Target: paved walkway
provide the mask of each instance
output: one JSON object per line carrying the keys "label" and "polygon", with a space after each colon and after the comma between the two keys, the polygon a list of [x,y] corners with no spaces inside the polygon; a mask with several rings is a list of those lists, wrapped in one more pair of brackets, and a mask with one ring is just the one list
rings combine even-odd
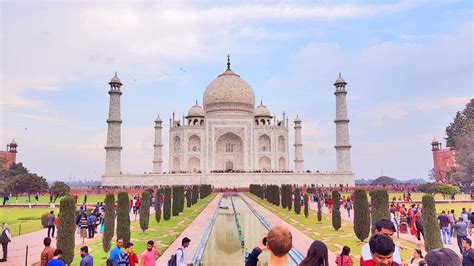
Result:
{"label": "paved walkway", "polygon": [[[410,234],[399,233],[399,238],[410,242],[415,243],[419,246],[424,249],[424,245],[423,236],[421,241],[417,241],[419,240],[414,236]],[[456,252],[459,255],[461,255],[458,247],[456,238],[451,238],[451,245],[444,245],[445,248],[449,248]],[[347,211],[341,208],[341,216],[344,221],[348,222],[353,223],[353,209],[351,212],[351,217],[349,217]],[[317,203],[312,202],[310,205],[310,209],[317,211]],[[329,215],[329,211],[327,207],[323,205],[322,212]],[[472,236],[468,237],[472,240],[474,240],[474,239]],[[398,236],[395,233],[394,237]]]}
{"label": "paved walkway", "polygon": [[[44,248],[43,244],[43,240],[47,235],[47,229],[42,229],[37,231],[14,237],[8,247],[8,261],[5,263],[0,263],[0,265],[25,265],[26,246],[28,246],[28,265],[39,264],[40,255]],[[95,239],[101,238],[103,234],[96,233],[93,239],[83,239],[79,234],[75,234],[75,246],[77,247],[87,243]],[[134,219],[138,219],[139,215],[134,215],[131,211],[130,216],[131,223],[136,220]],[[52,238],[51,246],[56,248],[56,238]],[[153,208],[151,208],[149,213],[154,213]],[[57,236],[57,228],[54,235]]]}
{"label": "paved walkway", "polygon": [[[249,204],[263,216],[272,226],[277,225],[282,225],[290,229],[293,239],[293,246],[305,257],[309,248],[314,240],[309,237],[291,225],[287,223],[279,217],[271,212],[267,209],[254,201],[242,193],[240,193],[241,197],[246,199]],[[329,261],[331,265],[336,259],[336,255],[329,251]]]}
{"label": "paved walkway", "polygon": [[191,223],[176,239],[163,253],[156,262],[155,265],[167,265],[167,263],[170,258],[181,245],[181,241],[184,237],[188,237],[191,241],[189,247],[185,250],[186,256],[186,263],[191,263],[193,257],[196,252],[204,232],[207,228],[218,205],[218,200],[222,197],[222,193],[219,193],[203,210]]}

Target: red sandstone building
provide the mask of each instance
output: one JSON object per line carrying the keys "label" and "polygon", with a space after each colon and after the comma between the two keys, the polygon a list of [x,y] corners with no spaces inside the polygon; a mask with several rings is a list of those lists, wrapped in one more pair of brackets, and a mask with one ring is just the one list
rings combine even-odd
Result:
{"label": "red sandstone building", "polygon": [[433,172],[436,182],[449,182],[449,173],[455,169],[457,165],[455,159],[455,150],[448,148],[442,148],[442,144],[435,139],[431,142],[432,147],[433,159]]}
{"label": "red sandstone building", "polygon": [[14,139],[11,143],[7,145],[7,147],[6,151],[0,151],[0,166],[5,168],[9,168],[10,167],[16,163],[16,159],[17,149],[18,146]]}

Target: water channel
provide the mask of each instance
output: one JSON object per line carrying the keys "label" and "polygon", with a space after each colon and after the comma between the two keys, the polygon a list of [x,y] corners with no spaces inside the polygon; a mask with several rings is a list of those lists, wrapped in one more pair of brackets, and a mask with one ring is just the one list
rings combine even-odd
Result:
{"label": "water channel", "polygon": [[[203,266],[218,265],[244,265],[246,252],[250,253],[260,239],[264,237],[268,233],[267,229],[242,199],[238,196],[223,196],[220,206],[215,217],[215,222],[211,230],[201,258],[198,264]],[[267,265],[269,258],[268,250],[259,255],[259,265]],[[291,258],[289,265],[297,265]]]}

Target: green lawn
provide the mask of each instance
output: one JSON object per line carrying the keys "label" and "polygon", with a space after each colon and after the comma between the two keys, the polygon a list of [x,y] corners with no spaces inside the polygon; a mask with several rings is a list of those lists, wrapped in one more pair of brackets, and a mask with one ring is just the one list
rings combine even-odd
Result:
{"label": "green lawn", "polygon": [[[35,208],[11,207],[2,207],[0,210],[0,222],[4,222],[8,223],[11,230],[13,236],[19,236],[19,228],[21,223],[21,234],[23,234],[39,230],[43,228],[41,224],[41,215],[45,213],[49,213],[50,209],[46,207],[42,208],[39,207]],[[56,215],[59,211],[58,208],[54,209]]]}
{"label": "green lawn", "polygon": [[[303,214],[303,207],[299,216],[292,210],[284,209],[280,206],[273,205],[247,192],[246,195],[266,208],[270,210],[270,211],[313,239],[323,241],[327,246],[329,250],[339,254],[345,244],[351,248],[351,256],[353,257],[354,265],[359,265],[359,260],[361,252],[361,247],[362,243],[358,240],[353,231],[353,227],[352,223],[342,221],[342,227],[337,231],[333,230],[331,218],[329,215],[323,214],[323,218],[321,222],[318,222],[316,218],[316,212],[310,210],[310,215],[307,219]],[[401,255],[403,261],[408,260],[415,246],[417,244],[394,237],[394,241],[401,247]]]}
{"label": "green lawn", "polygon": [[[206,197],[190,208],[185,208],[183,212],[167,221],[162,220],[158,224],[154,217],[154,213],[150,218],[149,229],[144,235],[140,228],[138,220],[131,223],[131,241],[134,245],[135,254],[140,255],[146,248],[146,241],[152,240],[156,242],[161,254],[179,235],[201,212],[216,195],[217,194],[211,194],[211,196]],[[103,251],[102,244],[102,239],[98,239],[87,244],[91,254],[94,258],[95,265],[105,265],[105,261],[108,254]],[[79,265],[80,260],[79,251],[80,246],[75,249],[75,255],[73,263],[70,265]]]}
{"label": "green lawn", "polygon": [[[87,203],[91,203],[103,202],[105,197],[105,194],[88,194],[88,196]],[[9,202],[11,204],[27,204],[29,201],[28,196],[18,196],[18,198],[14,196],[11,196]],[[45,203],[45,204],[49,203],[50,198],[48,193],[43,196],[39,196],[39,203]],[[84,195],[85,194],[78,194],[78,203],[83,203]],[[31,202],[33,203],[35,202],[34,195],[31,195]],[[60,199],[56,199],[56,204],[59,204]],[[3,204],[3,198],[1,198],[2,202]]]}
{"label": "green lawn", "polygon": [[[422,196],[426,194],[425,193],[419,192],[414,192],[410,194],[413,201],[420,201],[422,200]],[[389,197],[390,203],[395,195],[397,200],[401,197],[403,201],[403,192],[389,192]],[[466,200],[470,200],[470,195],[463,195],[465,196],[460,195],[456,195],[455,199],[456,198],[458,200],[462,199]],[[443,198],[441,194],[436,194],[435,196],[435,200],[443,200]],[[346,197],[350,194],[347,192],[343,192],[345,193],[341,193],[341,196],[346,196]]]}

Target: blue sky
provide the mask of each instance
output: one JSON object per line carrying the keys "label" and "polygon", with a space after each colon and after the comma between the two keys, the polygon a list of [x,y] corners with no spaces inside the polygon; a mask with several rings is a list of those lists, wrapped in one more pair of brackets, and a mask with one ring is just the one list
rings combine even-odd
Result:
{"label": "blue sky", "polygon": [[445,127],[473,96],[473,5],[471,1],[451,1],[158,1],[82,1],[72,4],[62,1],[1,1],[1,77],[0,140],[4,146],[14,137],[20,145],[18,157],[29,169],[51,179],[99,179],[104,169],[106,122],[108,107],[108,82],[116,70],[124,84],[122,100],[122,168],[125,173],[151,171],[153,122],[158,114],[165,120],[164,139],[168,137],[168,120],[174,110],[180,118],[197,99],[201,103],[204,89],[218,74],[225,70],[226,55],[231,54],[232,69],[243,77],[254,89],[257,102],[261,100],[279,117],[284,110],[293,120],[297,114],[303,119],[303,132],[305,168],[332,172],[335,168],[334,81],[340,71],[347,82],[353,169],[358,178],[375,178],[381,173],[403,179],[425,178],[432,165],[430,143],[433,137],[443,138]]}

